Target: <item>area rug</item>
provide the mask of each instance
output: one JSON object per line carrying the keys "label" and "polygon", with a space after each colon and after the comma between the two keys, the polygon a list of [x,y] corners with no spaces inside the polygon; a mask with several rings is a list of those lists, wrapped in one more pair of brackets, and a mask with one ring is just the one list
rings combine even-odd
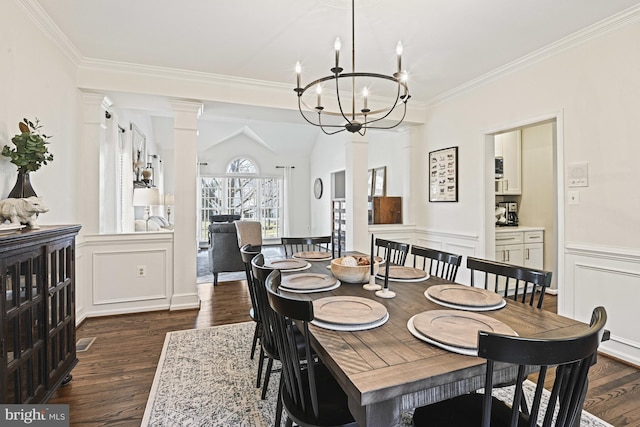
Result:
{"label": "area rug", "polygon": [[[254,327],[253,321],[235,324],[199,329],[171,332],[167,334],[150,393],[141,426],[146,427],[181,427],[185,426],[218,427],[270,427],[274,425],[279,372],[272,373],[266,400],[260,400],[260,389],[255,387],[257,368],[257,358],[249,359],[250,346]],[[613,427],[588,413],[583,411],[581,426],[598,427]],[[411,427],[411,412],[404,412],[398,427]],[[498,392],[505,398],[510,397],[509,390],[502,389]]]}

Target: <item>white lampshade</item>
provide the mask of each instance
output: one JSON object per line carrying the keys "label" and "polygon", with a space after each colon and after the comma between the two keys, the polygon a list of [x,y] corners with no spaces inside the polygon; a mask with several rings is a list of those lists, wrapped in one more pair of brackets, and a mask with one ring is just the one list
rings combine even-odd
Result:
{"label": "white lampshade", "polygon": [[133,195],[133,206],[143,206],[160,205],[160,196],[158,188],[135,188]]}
{"label": "white lampshade", "polygon": [[163,202],[162,204],[166,206],[170,206],[174,205],[174,195],[170,193],[167,193],[163,195]]}

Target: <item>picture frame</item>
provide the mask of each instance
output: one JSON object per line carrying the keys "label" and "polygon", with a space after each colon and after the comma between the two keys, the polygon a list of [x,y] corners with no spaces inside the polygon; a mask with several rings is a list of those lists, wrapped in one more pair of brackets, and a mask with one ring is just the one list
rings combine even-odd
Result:
{"label": "picture frame", "polygon": [[132,166],[134,177],[134,186],[138,183],[142,183],[142,172],[146,165],[147,154],[146,135],[133,123],[130,122],[132,155]]}
{"label": "picture frame", "polygon": [[429,202],[458,202],[458,147],[456,146],[430,152],[428,161],[429,167],[428,181],[429,183]]}
{"label": "picture frame", "polygon": [[386,196],[386,166],[382,166],[384,167],[375,168],[373,172],[373,187],[372,185],[373,196],[376,197]]}

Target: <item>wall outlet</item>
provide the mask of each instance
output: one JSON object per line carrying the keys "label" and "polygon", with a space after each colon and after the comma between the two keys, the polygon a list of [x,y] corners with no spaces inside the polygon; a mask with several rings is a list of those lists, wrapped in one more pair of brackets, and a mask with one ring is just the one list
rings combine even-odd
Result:
{"label": "wall outlet", "polygon": [[139,265],[141,266],[137,266],[137,276],[138,278],[142,278],[146,277],[146,265]]}
{"label": "wall outlet", "polygon": [[568,191],[568,205],[579,205],[580,203],[580,195],[579,191],[575,190],[571,190],[573,191]]}

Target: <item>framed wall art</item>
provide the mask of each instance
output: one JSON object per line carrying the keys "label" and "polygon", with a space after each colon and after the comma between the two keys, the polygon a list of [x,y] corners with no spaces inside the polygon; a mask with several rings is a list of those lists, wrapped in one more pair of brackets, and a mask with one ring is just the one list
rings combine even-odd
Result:
{"label": "framed wall art", "polygon": [[373,178],[373,196],[386,196],[386,166],[385,166],[374,169]]}
{"label": "framed wall art", "polygon": [[458,202],[458,147],[451,147],[435,151],[429,152],[429,202]]}

